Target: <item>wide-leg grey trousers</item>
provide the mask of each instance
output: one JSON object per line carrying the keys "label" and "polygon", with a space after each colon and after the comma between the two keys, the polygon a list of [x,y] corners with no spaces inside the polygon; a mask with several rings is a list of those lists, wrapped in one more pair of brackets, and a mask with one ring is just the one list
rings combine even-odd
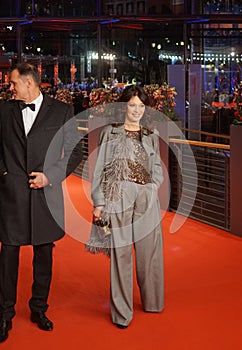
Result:
{"label": "wide-leg grey trousers", "polygon": [[144,311],[151,312],[160,312],[164,307],[164,277],[163,254],[162,250],[163,246],[161,227],[161,216],[156,184],[151,184],[141,185],[130,182],[125,182],[122,187],[122,198],[115,204],[113,212],[111,216],[112,236],[111,262],[110,291],[110,298],[111,314],[113,323],[124,325],[128,325],[132,319],[133,315],[133,258],[132,249],[133,243],[135,248],[136,270],[137,280],[140,290],[142,304]]}

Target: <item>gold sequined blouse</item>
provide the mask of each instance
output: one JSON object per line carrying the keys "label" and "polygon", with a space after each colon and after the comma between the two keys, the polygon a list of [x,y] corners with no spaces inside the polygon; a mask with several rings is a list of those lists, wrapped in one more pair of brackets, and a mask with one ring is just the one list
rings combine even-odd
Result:
{"label": "gold sequined blouse", "polygon": [[134,161],[128,160],[128,164],[130,171],[129,181],[131,181],[140,184],[145,184],[150,183],[152,182],[148,169],[148,156],[141,142],[141,131],[135,131],[125,130],[126,132],[126,136],[130,138],[134,144],[135,153],[134,156]]}

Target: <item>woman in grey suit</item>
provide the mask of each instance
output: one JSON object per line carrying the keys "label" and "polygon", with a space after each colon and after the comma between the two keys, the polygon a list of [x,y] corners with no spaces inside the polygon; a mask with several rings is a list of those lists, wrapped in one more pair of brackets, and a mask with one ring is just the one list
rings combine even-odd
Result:
{"label": "woman in grey suit", "polygon": [[[100,222],[100,218],[108,222],[111,229],[111,235],[104,238],[105,245],[110,238],[111,275],[110,280],[110,301],[112,321],[117,327],[122,329],[127,328],[133,317],[133,258],[132,247],[135,247],[136,271],[143,309],[147,312],[161,312],[164,307],[164,282],[160,207],[157,193],[159,187],[163,180],[162,169],[160,160],[159,139],[157,132],[152,128],[147,128],[147,113],[149,100],[143,89],[137,86],[130,86],[125,88],[119,100],[119,106],[125,107],[124,116],[124,123],[109,125],[103,128],[100,136],[98,156],[92,182],[92,197],[94,205],[93,216],[95,221]],[[92,232],[87,248],[91,253],[96,253],[102,250],[102,240]]]}

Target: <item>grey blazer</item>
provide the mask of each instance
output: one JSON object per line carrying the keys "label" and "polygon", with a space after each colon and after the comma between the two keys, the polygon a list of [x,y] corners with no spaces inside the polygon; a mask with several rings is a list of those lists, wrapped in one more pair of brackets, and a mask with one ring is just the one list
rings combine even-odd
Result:
{"label": "grey blazer", "polygon": [[[98,155],[96,163],[92,180],[92,185],[91,194],[94,206],[105,206],[105,198],[104,194],[102,190],[102,178],[103,171],[106,165],[110,163],[113,158],[114,150],[114,141],[120,133],[125,134],[124,124],[116,126],[117,125],[109,125],[104,127],[101,132],[99,142],[99,146]],[[153,182],[159,187],[163,181],[163,174],[160,157],[159,138],[158,131],[154,129],[154,132],[148,130],[143,127],[141,131],[142,136],[141,140],[144,148],[148,155],[149,163],[149,171]]]}

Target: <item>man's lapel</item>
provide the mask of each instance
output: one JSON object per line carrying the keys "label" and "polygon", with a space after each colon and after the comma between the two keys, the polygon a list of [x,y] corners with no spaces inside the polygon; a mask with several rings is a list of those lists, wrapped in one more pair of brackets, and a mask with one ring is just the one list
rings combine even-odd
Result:
{"label": "man's lapel", "polygon": [[23,133],[23,135],[25,134],[23,121],[21,109],[20,110],[19,104],[18,102],[13,100],[13,101],[10,102],[11,110],[15,123],[15,127]]}

